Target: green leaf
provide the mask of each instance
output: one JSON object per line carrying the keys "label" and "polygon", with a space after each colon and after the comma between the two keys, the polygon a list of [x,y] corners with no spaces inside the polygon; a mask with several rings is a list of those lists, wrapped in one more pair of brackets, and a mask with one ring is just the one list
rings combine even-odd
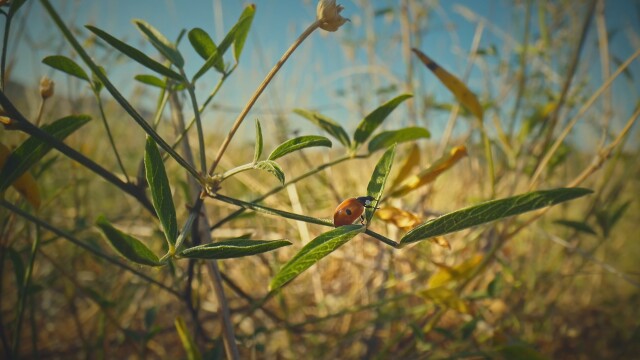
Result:
{"label": "green leaf", "polygon": [[291,245],[291,242],[284,240],[260,240],[238,239],[232,239],[193,247],[186,249],[179,254],[185,258],[208,259],[225,259],[242,257],[267,252],[285,246]]}
{"label": "green leaf", "polygon": [[[370,179],[367,189],[367,195],[372,197],[376,200],[374,205],[377,207],[378,203],[382,196],[386,182],[392,166],[396,148],[395,144],[390,147],[387,150],[380,159],[377,164]],[[371,221],[376,209],[374,208],[365,208],[365,216],[367,224]]]}
{"label": "green leaf", "polygon": [[162,265],[156,255],[139,240],[114,228],[104,216],[99,216],[96,222],[96,224],[102,231],[106,238],[117,252],[130,261],[143,265],[156,266]]}
{"label": "green leaf", "polygon": [[[212,53],[195,75],[191,81],[194,82],[208,71],[213,65],[220,73],[224,73],[223,55],[229,47],[236,39],[237,33],[240,31],[244,31],[247,23],[251,24],[255,10],[255,5],[248,5],[239,18],[237,22],[231,29],[219,45],[216,52]],[[244,44],[244,38],[241,43]],[[242,49],[242,45],[240,45],[240,50]]]}
{"label": "green leaf", "polygon": [[[32,136],[15,149],[6,161],[4,166],[0,172],[0,193],[8,187],[18,178],[52,149],[52,146],[44,141]],[[72,115],[60,119],[50,124],[44,125],[41,129],[56,138],[62,140],[74,132],[89,121],[91,117],[87,115]]]}
{"label": "green leaf", "polygon": [[320,235],[311,241],[306,245],[288,262],[284,265],[271,281],[270,286],[271,291],[277,290],[293,279],[320,260],[350,240],[358,234],[363,232],[366,228],[361,225],[345,225],[337,228]]}
{"label": "green leaf", "polygon": [[147,179],[151,192],[154,207],[161,223],[167,240],[171,248],[175,245],[178,234],[177,219],[176,212],[168,179],[162,158],[156,144],[152,138],[148,136],[146,143],[144,161]]}
{"label": "green leaf", "polygon": [[181,75],[160,63],[147,56],[146,54],[114,37],[102,30],[93,26],[87,25],[85,27],[113,47],[128,57],[149,69],[168,77],[181,82],[184,80]]}
{"label": "green leaf", "polygon": [[305,148],[322,146],[327,147],[331,147],[332,145],[331,141],[325,137],[321,136],[301,136],[288,140],[281,144],[275,149],[271,153],[268,158],[270,160],[274,160],[286,155],[292,152]]}
{"label": "green leaf", "polygon": [[195,342],[189,332],[186,324],[182,317],[178,316],[175,321],[175,326],[183,346],[187,355],[187,360],[201,360],[202,357]]}
{"label": "green leaf", "polygon": [[134,78],[138,81],[145,84],[160,88],[166,88],[166,82],[163,80],[155,76],[151,75],[142,74],[140,75],[136,75]]}
{"label": "green leaf", "polygon": [[263,150],[263,140],[260,122],[257,118],[255,122],[256,141],[253,161],[254,163],[258,162]]}
{"label": "green leaf", "polygon": [[174,44],[169,41],[161,32],[145,21],[140,19],[134,19],[133,21],[139,29],[156,49],[166,58],[178,68],[184,68],[184,60],[180,53],[177,49]]}
{"label": "green leaf", "polygon": [[427,129],[420,127],[408,127],[402,129],[391,131],[385,131],[380,133],[372,138],[368,145],[369,154],[382,149],[385,149],[394,144],[411,141],[423,138],[430,138],[430,133]]}
{"label": "green leaf", "polygon": [[[100,79],[98,77],[95,72],[91,72],[91,77],[93,88],[96,93],[101,93],[99,92],[103,89],[104,85]],[[106,77],[106,73],[105,69],[101,66],[98,66],[99,72]]]}
{"label": "green leaf", "polygon": [[402,94],[390,100],[379,107],[366,116],[359,124],[354,134],[354,138],[353,149],[357,149],[360,145],[364,143],[377,128],[397,106],[407,99],[413,96],[410,94]]}
{"label": "green leaf", "polygon": [[209,65],[200,69],[207,69],[212,66],[220,73],[224,73],[224,64],[222,54],[209,35],[203,30],[199,28],[194,28],[188,33],[189,40],[195,50],[205,61],[210,62]]}
{"label": "green leaf", "polygon": [[265,161],[260,161],[256,163],[253,167],[256,169],[265,170],[272,174],[278,179],[281,184],[284,184],[285,180],[285,175],[282,169],[275,161],[269,160],[263,160]]}
{"label": "green leaf", "polygon": [[90,82],[89,77],[82,67],[78,65],[75,61],[67,57],[59,55],[45,57],[42,61],[43,63],[57,70],[61,71],[70,75],[86,81]]}
{"label": "green leaf", "polygon": [[577,231],[586,233],[594,235],[598,234],[587,224],[583,222],[577,221],[568,220],[560,219],[562,220],[558,220],[554,221],[554,223],[567,227],[568,227]]}
{"label": "green leaf", "polygon": [[400,241],[400,246],[426,239],[465,229],[474,226],[556,204],[584,196],[591,193],[591,190],[582,188],[560,188],[551,190],[532,192],[508,198],[490,201],[440,216],[418,226],[407,233]]}
{"label": "green leaf", "polygon": [[255,4],[251,4],[246,7],[241,15],[239,20],[236,26],[234,40],[234,57],[237,64],[241,54],[255,14]]}
{"label": "green leaf", "polygon": [[351,143],[348,135],[344,129],[338,124],[333,120],[318,113],[305,110],[301,109],[294,109],[295,113],[311,121],[312,123],[332,136],[346,147],[350,147]]}

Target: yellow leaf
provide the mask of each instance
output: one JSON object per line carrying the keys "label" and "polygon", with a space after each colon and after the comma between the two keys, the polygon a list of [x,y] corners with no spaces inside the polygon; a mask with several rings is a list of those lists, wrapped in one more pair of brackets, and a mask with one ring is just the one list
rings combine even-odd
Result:
{"label": "yellow leaf", "polygon": [[437,304],[462,313],[466,314],[470,313],[468,304],[463,300],[452,290],[442,286],[436,288],[432,288],[427,290],[420,291],[420,295],[433,301]]}
{"label": "yellow leaf", "polygon": [[376,213],[376,216],[380,219],[384,221],[392,224],[406,231],[410,230],[417,225],[422,221],[421,217],[417,215],[395,207],[388,206],[380,208]]}
{"label": "yellow leaf", "polygon": [[463,106],[464,106],[481,121],[483,120],[483,109],[474,93],[470,91],[464,83],[441,67],[433,60],[416,48],[411,49],[425,65],[428,69],[432,71],[437,78],[448,88]]}
{"label": "yellow leaf", "polygon": [[451,247],[449,243],[445,238],[441,236],[439,236],[435,237],[429,238],[429,241],[435,244],[448,249],[449,250],[451,250]]}
{"label": "yellow leaf", "polygon": [[481,262],[483,258],[483,254],[477,254],[456,266],[452,267],[434,262],[435,265],[439,267],[439,270],[430,277],[427,283],[429,289],[441,287],[452,282],[467,278],[472,272]]}
{"label": "yellow leaf", "polygon": [[408,178],[401,184],[399,188],[391,192],[390,197],[398,197],[406,194],[416,189],[433,181],[442,173],[451,167],[462,158],[467,155],[466,146],[457,146],[450,151],[450,153],[439,159],[429,167],[419,173]]}
{"label": "yellow leaf", "polygon": [[[39,192],[36,181],[31,174],[27,171],[14,181],[11,185],[36,209],[40,208],[41,201]],[[11,154],[11,150],[4,145],[0,143],[0,169],[3,168],[7,159]]]}
{"label": "yellow leaf", "polygon": [[397,187],[404,180],[409,176],[412,169],[419,164],[420,160],[420,149],[418,145],[414,143],[411,148],[408,155],[405,160],[398,173],[396,177],[391,184],[390,188],[391,190]]}

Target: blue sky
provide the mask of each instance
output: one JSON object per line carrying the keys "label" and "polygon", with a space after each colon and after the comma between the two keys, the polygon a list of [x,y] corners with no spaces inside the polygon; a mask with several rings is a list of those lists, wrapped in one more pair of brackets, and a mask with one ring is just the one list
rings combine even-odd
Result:
{"label": "blue sky", "polygon": [[[370,25],[360,1],[341,1],[345,8],[343,15],[353,20],[336,33],[316,32],[296,52],[258,103],[254,116],[261,112],[287,114],[295,107],[316,108],[334,118],[352,130],[363,114],[390,97],[399,94],[401,89],[378,97],[376,91],[396,82],[404,82],[406,70],[400,51],[399,40],[393,37],[399,30],[398,20],[383,16],[376,17]],[[143,39],[131,22],[135,18],[145,19],[172,40],[183,29],[199,27],[209,32],[215,41],[219,42],[241,13],[245,1],[215,0],[200,1],[152,0],[111,0],[107,1],[51,1],[63,18],[86,36],[90,33],[81,26],[88,24],[96,26],[158,58],[157,53]],[[215,102],[225,109],[205,114],[205,118],[233,118],[268,71],[295,38],[315,17],[315,1],[283,0],[258,0],[255,20],[240,65]],[[465,8],[489,21],[498,31],[485,27],[479,48],[495,45],[502,51],[505,43],[500,31],[518,41],[522,39],[522,23],[523,6],[515,6],[509,1],[432,1],[436,5],[428,23],[420,48],[454,74],[462,75],[477,24],[462,16],[460,9]],[[20,41],[11,48],[20,58],[14,70],[14,79],[30,85],[36,85],[41,75],[49,75],[57,81],[59,91],[66,91],[68,86],[78,86],[40,63],[43,57],[54,54],[71,55],[71,51],[49,19],[38,1],[31,1],[25,6],[24,15],[29,26],[28,42],[14,31],[12,37]],[[640,47],[640,5],[631,1],[608,1],[606,7],[606,19],[610,29],[617,29],[610,45],[612,54],[622,61]],[[134,74],[149,73],[136,63],[124,61],[102,64],[118,86],[126,93],[133,93],[138,84],[131,80]],[[629,115],[639,96],[637,82],[619,78],[614,85],[615,102],[622,118]],[[420,93],[433,96],[440,101],[452,101],[451,94],[425,69],[414,63]],[[592,75],[594,90],[601,79],[595,29],[593,25],[584,52],[587,61],[580,69]],[[474,66],[467,83],[482,99],[485,89],[495,96],[499,85],[489,82],[496,89],[486,89],[488,81],[478,66]],[[373,60],[362,46],[348,51],[344,43],[365,37],[368,26],[375,32],[377,39]],[[186,74],[193,74],[202,63],[186,40],[179,47],[187,60]],[[196,88],[202,100],[218,79],[212,71]],[[434,114],[444,119],[429,120],[429,128],[436,134],[443,129],[447,114]],[[399,1],[371,0],[373,10],[396,6]],[[538,37],[537,12],[534,5],[532,38]],[[630,69],[634,81],[640,74],[640,66],[637,60]],[[156,100],[151,95],[143,100],[137,106],[152,106]],[[397,114],[397,122],[404,126],[407,121],[402,110]],[[292,115],[292,129],[298,129],[298,118]],[[583,16],[584,9],[576,8],[575,16]],[[560,73],[558,64],[548,64]],[[350,96],[360,92],[361,98]],[[157,94],[151,89],[149,95]]]}

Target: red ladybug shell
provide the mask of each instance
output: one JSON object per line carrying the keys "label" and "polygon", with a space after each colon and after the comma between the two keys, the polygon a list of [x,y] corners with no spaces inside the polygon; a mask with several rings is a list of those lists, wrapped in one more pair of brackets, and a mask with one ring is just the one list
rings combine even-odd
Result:
{"label": "red ladybug shell", "polygon": [[340,204],[339,204],[334,213],[334,226],[339,227],[337,226],[350,225],[356,220],[363,214],[365,207],[370,207],[370,204],[373,199],[374,198],[366,196],[368,197],[350,198],[345,200]]}

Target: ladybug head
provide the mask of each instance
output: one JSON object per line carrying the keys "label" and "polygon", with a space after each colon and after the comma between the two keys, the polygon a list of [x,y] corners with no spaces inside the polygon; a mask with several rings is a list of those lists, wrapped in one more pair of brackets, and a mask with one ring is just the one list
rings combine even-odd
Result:
{"label": "ladybug head", "polygon": [[356,200],[361,203],[364,207],[369,208],[374,208],[374,206],[372,206],[372,201],[373,203],[374,198],[370,196],[364,196],[362,197],[357,197]]}

